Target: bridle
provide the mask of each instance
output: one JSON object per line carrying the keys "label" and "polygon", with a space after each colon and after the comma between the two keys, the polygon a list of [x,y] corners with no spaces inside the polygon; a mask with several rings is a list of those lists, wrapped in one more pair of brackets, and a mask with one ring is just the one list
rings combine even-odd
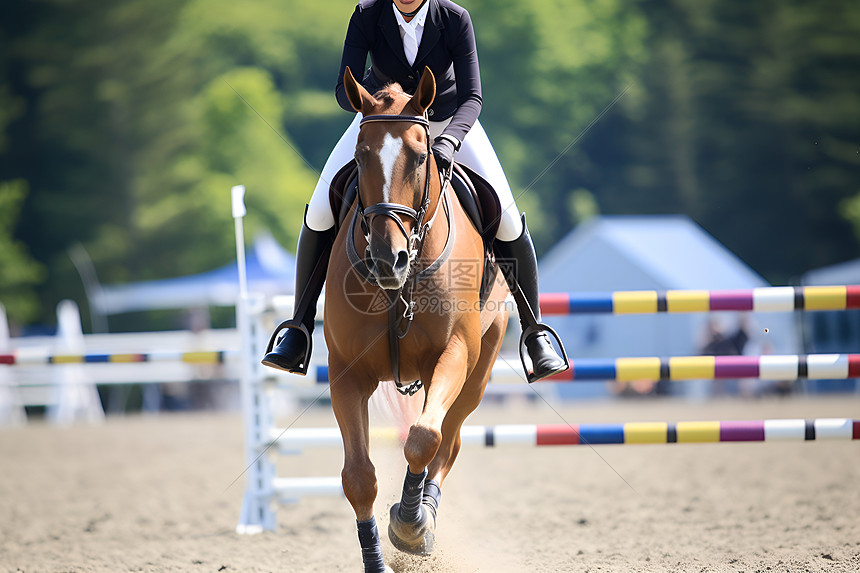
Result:
{"label": "bridle", "polygon": [[[449,259],[453,249],[455,231],[451,218],[451,210],[446,189],[451,177],[451,168],[442,175],[439,198],[433,217],[424,222],[431,202],[430,185],[432,174],[431,159],[430,125],[426,116],[397,115],[368,115],[360,121],[359,127],[375,122],[408,122],[424,126],[427,138],[427,155],[423,195],[418,209],[398,203],[381,202],[365,207],[358,192],[356,206],[350,225],[346,248],[348,258],[357,272],[372,284],[376,282],[363,260],[358,254],[354,242],[355,219],[359,219],[365,240],[369,245],[371,237],[371,219],[375,216],[384,216],[392,218],[407,240],[409,261],[409,269],[406,283],[397,291],[385,290],[389,303],[388,312],[389,326],[388,333],[391,364],[397,390],[404,395],[413,395],[422,387],[421,379],[403,386],[400,379],[399,340],[407,336],[414,317],[415,306],[413,295],[416,284],[432,275]],[[448,222],[448,233],[445,246],[440,255],[424,269],[417,270],[425,240],[439,211],[445,211]],[[412,231],[408,233],[400,216],[409,217],[415,221]],[[404,304],[402,312],[398,310],[400,303]],[[404,319],[407,326],[401,326]]]}
{"label": "bridle", "polygon": [[[380,215],[392,218],[407,241],[410,268],[415,264],[427,233],[432,223],[423,223],[431,201],[430,192],[430,180],[431,176],[430,159],[431,148],[429,120],[423,116],[399,115],[368,115],[360,121],[359,128],[369,123],[386,122],[407,122],[422,125],[426,131],[427,149],[424,190],[420,206],[417,210],[409,206],[398,203],[380,202],[364,208],[359,192],[358,197],[357,208],[360,219],[362,232],[369,245],[371,235],[370,228],[371,219],[375,216]],[[401,216],[407,216],[416,222],[411,232],[407,232]]]}
{"label": "bridle", "polygon": [[[431,201],[430,188],[432,174],[430,156],[432,151],[429,133],[429,122],[426,116],[398,115],[386,115],[380,114],[365,116],[360,123],[360,127],[366,123],[377,122],[405,122],[418,124],[424,127],[427,137],[427,156],[424,187],[420,205],[417,210],[409,206],[398,203],[380,202],[366,207],[362,204],[360,192],[357,193],[356,208],[353,212],[349,227],[349,237],[354,237],[356,221],[360,221],[361,230],[367,244],[371,244],[371,217],[382,215],[392,218],[407,240],[409,273],[406,283],[399,292],[407,306],[402,317],[411,320],[412,316],[411,292],[415,285],[435,273],[450,256],[453,249],[453,227],[450,223],[450,206],[446,189],[452,175],[451,168],[441,175],[439,202],[430,220],[425,221]],[[435,261],[422,270],[417,269],[425,239],[441,209],[449,217],[448,234],[445,247]],[[346,253],[353,267],[368,283],[376,284],[376,280],[365,263],[365,258],[359,255],[353,239],[346,241]],[[400,216],[407,216],[415,221],[411,233],[407,231]],[[405,288],[406,297],[402,296]]]}

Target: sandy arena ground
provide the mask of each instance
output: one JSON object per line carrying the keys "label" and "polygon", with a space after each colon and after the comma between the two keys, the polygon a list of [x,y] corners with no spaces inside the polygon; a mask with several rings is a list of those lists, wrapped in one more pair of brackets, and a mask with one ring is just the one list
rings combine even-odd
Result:
{"label": "sandy arena ground", "polygon": [[[387,559],[396,572],[651,572],[860,571],[860,442],[838,442],[628,446],[465,448],[443,490],[435,555],[426,559],[404,556],[383,541]],[[189,571],[194,572],[357,572],[362,570],[352,510],[343,498],[316,498],[280,508],[278,532],[242,537],[235,533],[243,487],[244,459],[241,417],[233,413],[111,418],[103,425],[61,429],[38,423],[0,433],[0,571],[53,572]],[[589,403],[554,410],[545,404],[519,402],[502,407],[484,404],[468,423],[556,423],[834,417],[860,417],[860,397],[716,402],[704,404],[643,400]],[[388,508],[399,491],[405,465],[394,447],[375,447],[373,453],[381,486],[376,509],[381,531],[386,532]],[[339,475],[341,456],[338,450],[323,450],[281,461],[279,475]],[[301,415],[296,426],[332,426],[334,422],[328,407]]]}

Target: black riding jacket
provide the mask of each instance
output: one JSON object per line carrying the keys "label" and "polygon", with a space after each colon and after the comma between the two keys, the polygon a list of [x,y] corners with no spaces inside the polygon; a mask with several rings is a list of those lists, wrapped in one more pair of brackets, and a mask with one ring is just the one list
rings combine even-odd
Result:
{"label": "black riding jacket", "polygon": [[[343,81],[345,69],[348,65],[356,78],[363,77],[361,83],[372,95],[391,82],[397,82],[408,94],[414,94],[425,66],[431,69],[436,79],[436,97],[428,113],[431,122],[453,118],[443,133],[462,141],[480,114],[482,103],[479,65],[473,28],[468,11],[449,0],[427,0],[430,5],[415,63],[410,66],[405,55],[399,28],[392,6],[392,0],[361,0],[349,21],[335,93],[339,106],[350,112],[354,111],[346,95]],[[369,53],[371,65],[362,75]]]}

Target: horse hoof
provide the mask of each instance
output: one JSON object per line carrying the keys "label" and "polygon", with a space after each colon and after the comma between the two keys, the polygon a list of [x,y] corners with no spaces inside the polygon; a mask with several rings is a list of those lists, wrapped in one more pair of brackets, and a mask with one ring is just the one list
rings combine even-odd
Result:
{"label": "horse hoof", "polygon": [[389,539],[395,548],[406,553],[425,556],[431,554],[435,545],[435,520],[427,509],[422,508],[422,517],[417,522],[409,523],[402,521],[399,516],[400,503],[396,503],[390,510],[390,518],[388,530]]}

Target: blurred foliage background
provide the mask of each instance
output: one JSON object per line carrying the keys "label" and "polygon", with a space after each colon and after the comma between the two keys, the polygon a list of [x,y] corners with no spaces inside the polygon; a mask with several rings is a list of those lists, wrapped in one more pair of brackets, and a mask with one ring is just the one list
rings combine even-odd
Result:
{"label": "blurred foliage background", "polygon": [[[170,277],[212,269],[235,258],[228,189],[239,182],[247,186],[248,235],[264,227],[293,251],[304,207],[326,156],[351,118],[335,104],[333,92],[345,29],[355,1],[193,0],[4,0],[0,14],[0,298],[17,324],[52,323],[55,303],[62,298],[86,299],[68,249],[84,245],[103,283]],[[485,99],[482,121],[496,148],[542,251],[593,214],[685,213],[775,284],[787,284],[806,270],[860,256],[860,6],[855,0],[738,2],[734,0],[461,0],[475,21]]]}

